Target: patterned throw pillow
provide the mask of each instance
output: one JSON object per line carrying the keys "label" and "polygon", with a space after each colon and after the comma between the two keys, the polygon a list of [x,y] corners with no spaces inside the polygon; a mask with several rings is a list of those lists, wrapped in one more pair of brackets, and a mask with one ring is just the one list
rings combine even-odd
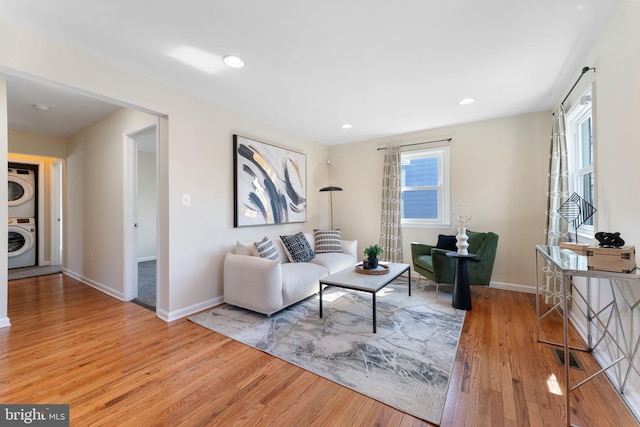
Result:
{"label": "patterned throw pillow", "polygon": [[259,242],[255,242],[255,246],[258,253],[260,257],[270,259],[275,261],[279,261],[279,255],[275,246],[272,241],[265,236],[264,239]]}
{"label": "patterned throw pillow", "polygon": [[340,230],[322,230],[314,229],[315,249],[315,253],[342,253],[341,236]]}
{"label": "patterned throw pillow", "polygon": [[306,262],[314,258],[315,255],[303,233],[300,232],[294,235],[284,235],[280,236],[289,259],[292,262]]}

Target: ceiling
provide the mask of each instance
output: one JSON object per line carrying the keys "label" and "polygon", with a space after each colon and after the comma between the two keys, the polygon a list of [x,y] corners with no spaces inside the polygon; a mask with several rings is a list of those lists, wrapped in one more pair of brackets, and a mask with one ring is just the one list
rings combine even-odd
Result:
{"label": "ceiling", "polygon": [[[331,145],[549,109],[560,102],[584,65],[580,63],[617,0],[447,0],[328,0],[312,2],[296,0],[189,0],[182,2],[147,0],[115,0],[96,2],[81,0],[0,0],[0,18],[79,48],[253,118],[322,144]],[[113,106],[30,81],[9,78],[9,127],[63,136],[67,136],[112,110]],[[205,73],[175,58],[177,50],[186,48],[203,53],[213,60]],[[239,55],[247,65],[239,70],[226,67],[220,58],[227,54]],[[31,104],[44,103],[54,107],[49,113],[36,115]],[[475,103],[461,107],[457,101],[467,97],[477,98]],[[351,129],[340,128],[345,123],[353,124]]]}

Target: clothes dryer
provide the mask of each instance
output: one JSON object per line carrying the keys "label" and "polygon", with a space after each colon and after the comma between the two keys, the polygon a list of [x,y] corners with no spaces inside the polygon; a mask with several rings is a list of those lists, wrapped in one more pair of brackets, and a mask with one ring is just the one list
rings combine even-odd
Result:
{"label": "clothes dryer", "polygon": [[33,170],[14,168],[8,168],[8,218],[34,218],[36,205],[35,174]]}
{"label": "clothes dryer", "polygon": [[8,223],[8,269],[33,266],[36,264],[36,226],[34,218],[9,218]]}

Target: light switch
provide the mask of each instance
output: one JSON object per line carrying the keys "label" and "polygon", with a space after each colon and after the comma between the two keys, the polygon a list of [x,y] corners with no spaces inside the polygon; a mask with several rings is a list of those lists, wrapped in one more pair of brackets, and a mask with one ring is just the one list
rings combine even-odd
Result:
{"label": "light switch", "polygon": [[190,206],[190,194],[186,194],[186,193],[182,195],[182,205],[185,206]]}

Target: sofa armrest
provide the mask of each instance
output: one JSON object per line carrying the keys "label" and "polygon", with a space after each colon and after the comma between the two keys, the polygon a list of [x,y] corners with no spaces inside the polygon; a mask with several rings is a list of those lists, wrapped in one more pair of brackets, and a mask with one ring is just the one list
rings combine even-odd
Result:
{"label": "sofa armrest", "polygon": [[353,240],[349,241],[345,240],[341,240],[341,244],[343,252],[353,256],[357,261],[358,257],[357,248],[358,242],[357,240]]}
{"label": "sofa armrest", "polygon": [[435,247],[435,246],[416,242],[412,242],[411,244],[412,258],[413,259],[417,257],[417,256],[426,255],[432,255],[432,251]]}
{"label": "sofa armrest", "polygon": [[432,248],[432,258],[434,273],[434,282],[452,284],[454,283],[456,259],[451,257],[446,256],[446,252],[451,252],[450,250],[437,248]]}
{"label": "sofa armrest", "polygon": [[282,267],[279,262],[260,257],[241,255],[237,255],[233,253],[227,253],[224,262],[223,281],[225,302],[265,314],[270,314],[281,309],[283,305],[282,272]]}

